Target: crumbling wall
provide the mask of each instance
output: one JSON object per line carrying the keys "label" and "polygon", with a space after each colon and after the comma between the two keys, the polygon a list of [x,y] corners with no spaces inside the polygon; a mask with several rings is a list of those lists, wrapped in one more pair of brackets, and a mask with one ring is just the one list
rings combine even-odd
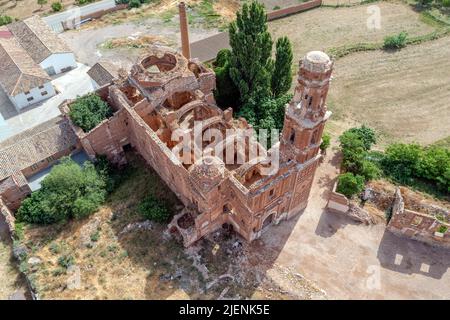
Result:
{"label": "crumbling wall", "polygon": [[[395,197],[393,205],[392,214],[391,218],[388,224],[387,229],[393,233],[398,235],[414,239],[434,245],[438,245],[450,248],[450,224],[443,221],[439,221],[435,216],[406,209],[405,208],[404,200],[399,188],[397,188],[395,192]],[[445,232],[440,232],[442,227],[446,228]]]}
{"label": "crumbling wall", "polygon": [[337,181],[335,183],[331,192],[330,191],[329,199],[327,205],[327,210],[338,213],[345,213],[349,210],[350,206],[350,203],[346,196],[340,193],[336,192],[337,185]]}

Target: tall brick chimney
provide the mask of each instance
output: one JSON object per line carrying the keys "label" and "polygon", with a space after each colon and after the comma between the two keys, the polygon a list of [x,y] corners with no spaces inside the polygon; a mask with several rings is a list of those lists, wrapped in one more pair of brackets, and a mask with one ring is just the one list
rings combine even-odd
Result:
{"label": "tall brick chimney", "polygon": [[184,2],[180,2],[179,4],[179,8],[180,30],[181,34],[182,54],[188,59],[190,59],[190,47],[188,29],[188,25],[186,13],[186,5]]}

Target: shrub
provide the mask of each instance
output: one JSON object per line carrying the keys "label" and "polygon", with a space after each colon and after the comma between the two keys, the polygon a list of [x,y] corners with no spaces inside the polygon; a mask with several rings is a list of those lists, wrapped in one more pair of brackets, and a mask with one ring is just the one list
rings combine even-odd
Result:
{"label": "shrub", "polygon": [[9,16],[5,15],[0,15],[0,26],[6,25],[12,22],[13,20],[13,18]]}
{"label": "shrub", "polygon": [[388,36],[384,38],[384,43],[383,47],[386,49],[398,49],[402,48],[406,46],[407,34],[407,33],[403,31],[396,35],[394,35]]}
{"label": "shrub", "polygon": [[343,155],[343,166],[345,170],[358,174],[361,171],[363,163],[367,155],[367,152],[363,141],[358,133],[358,132],[347,130],[339,137],[340,145]]}
{"label": "shrub", "polygon": [[74,124],[80,127],[86,132],[90,131],[102,121],[112,115],[112,111],[106,102],[101,99],[98,95],[94,94],[89,94],[82,97],[78,97],[75,101],[71,106],[69,115]]}
{"label": "shrub", "polygon": [[30,197],[26,198],[23,202],[17,213],[17,220],[32,223],[47,224],[71,218],[80,218],[88,215],[97,210],[100,205],[104,202],[106,194],[106,184],[103,177],[99,175],[92,163],[87,162],[81,167],[69,158],[63,158],[60,164],[54,166],[49,175],[45,177],[41,184],[41,189],[32,193]]}
{"label": "shrub", "polygon": [[438,230],[438,232],[443,233],[443,234],[447,232],[448,229],[449,228],[443,225],[441,225]]}
{"label": "shrub", "polygon": [[387,174],[396,180],[400,182],[405,183],[409,181],[412,177],[414,173],[418,166],[420,157],[421,157],[422,149],[419,145],[415,144],[410,144],[396,143],[391,145],[386,149],[385,156],[382,162],[383,168]]}
{"label": "shrub", "polygon": [[75,260],[73,256],[69,255],[63,255],[58,258],[58,265],[63,268],[66,269],[75,264]]}
{"label": "shrub", "polygon": [[381,169],[374,163],[370,161],[366,160],[362,161],[362,165],[360,173],[365,179],[367,181],[373,180],[379,178],[381,175]]}
{"label": "shrub", "polygon": [[344,173],[339,176],[338,179],[337,192],[341,193],[350,198],[354,195],[359,193],[363,191],[364,185],[364,179],[363,177],[358,175],[354,175],[351,173]]}
{"label": "shrub", "polygon": [[320,149],[324,152],[330,146],[331,140],[331,136],[329,134],[325,133],[322,137],[322,142],[320,146]]}
{"label": "shrub", "polygon": [[448,8],[450,7],[450,0],[442,0],[442,6]]}
{"label": "shrub", "polygon": [[139,0],[130,0],[129,5],[130,8],[139,8],[141,5],[141,1]]}
{"label": "shrub", "polygon": [[362,141],[364,149],[367,151],[369,151],[374,143],[375,145],[377,141],[376,139],[376,135],[374,130],[364,125],[363,125],[359,128],[352,128],[347,131],[353,133]]}
{"label": "shrub", "polygon": [[129,4],[130,0],[116,0],[116,4],[118,5],[123,4]]}
{"label": "shrub", "polygon": [[62,4],[59,2],[53,2],[51,5],[51,7],[54,12],[58,12],[62,10]]}
{"label": "shrub", "polygon": [[443,147],[431,146],[432,147],[425,148],[420,155],[419,161],[415,173],[418,177],[436,182],[439,186],[444,188],[450,187],[450,177],[447,172],[450,168],[450,150]]}
{"label": "shrub", "polygon": [[152,196],[149,196],[140,203],[139,208],[140,213],[147,219],[161,223],[167,222],[170,217],[170,213],[167,207],[164,203]]}

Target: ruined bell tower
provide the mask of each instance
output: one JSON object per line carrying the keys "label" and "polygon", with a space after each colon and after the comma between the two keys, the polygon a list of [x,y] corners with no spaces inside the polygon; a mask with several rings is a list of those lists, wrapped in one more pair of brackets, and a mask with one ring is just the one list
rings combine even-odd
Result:
{"label": "ruined bell tower", "polygon": [[332,113],[327,110],[325,103],[329,87],[330,80],[333,67],[333,63],[325,53],[318,51],[313,51],[308,53],[300,63],[297,83],[293,99],[288,106],[285,115],[284,124],[282,132],[280,149],[282,157],[282,161],[289,162],[294,160],[298,163],[303,164],[316,157],[319,151],[323,131],[326,121]]}

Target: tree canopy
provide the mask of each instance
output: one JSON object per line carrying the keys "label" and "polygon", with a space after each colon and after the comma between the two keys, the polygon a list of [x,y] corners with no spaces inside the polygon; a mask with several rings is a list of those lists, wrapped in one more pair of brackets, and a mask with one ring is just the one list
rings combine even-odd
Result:
{"label": "tree canopy", "polygon": [[106,102],[101,99],[98,95],[92,93],[82,97],[78,97],[72,105],[71,103],[69,115],[74,124],[80,127],[86,132],[90,131],[102,121],[112,115],[112,111]]}
{"label": "tree canopy", "polygon": [[85,162],[83,166],[80,166],[68,157],[62,159],[60,164],[54,166],[49,175],[45,177],[41,184],[41,189],[32,193],[30,197],[26,198],[23,202],[16,215],[18,220],[30,223],[34,223],[47,224],[71,218],[80,218],[89,215],[98,209],[100,205],[104,202],[106,194],[106,187],[105,178],[97,172],[93,164],[89,161]]}

